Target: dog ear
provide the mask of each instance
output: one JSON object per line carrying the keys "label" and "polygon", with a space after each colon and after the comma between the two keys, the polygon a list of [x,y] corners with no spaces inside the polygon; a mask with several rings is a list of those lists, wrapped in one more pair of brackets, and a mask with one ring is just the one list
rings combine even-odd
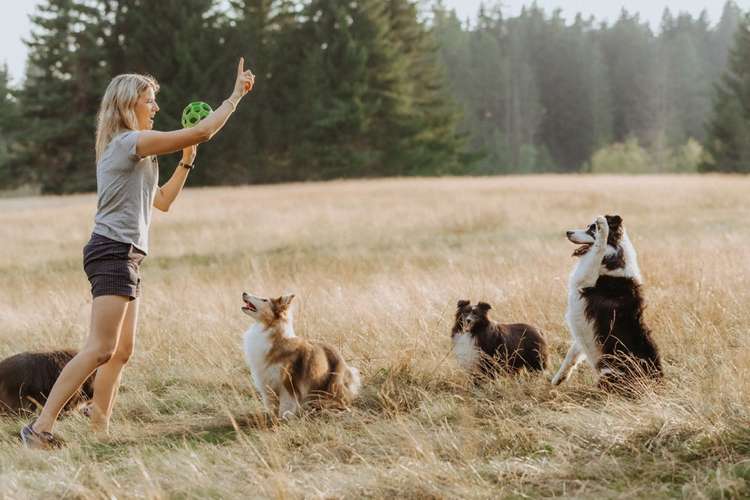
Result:
{"label": "dog ear", "polygon": [[491,305],[485,302],[478,302],[477,305],[477,309],[478,309],[484,313],[485,313],[491,309],[493,309]]}
{"label": "dog ear", "polygon": [[462,299],[457,302],[457,308],[460,309],[464,308],[465,307],[470,304],[470,301],[465,299]]}
{"label": "dog ear", "polygon": [[622,218],[618,215],[605,215],[607,222],[610,227],[611,228],[618,225],[622,223]]}
{"label": "dog ear", "polygon": [[286,307],[290,305],[295,296],[294,294],[289,294],[280,297],[277,299],[279,304]]}

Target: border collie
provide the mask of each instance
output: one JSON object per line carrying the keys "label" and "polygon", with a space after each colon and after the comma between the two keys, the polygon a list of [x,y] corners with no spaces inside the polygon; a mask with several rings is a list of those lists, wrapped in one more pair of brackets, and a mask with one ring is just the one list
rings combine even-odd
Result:
{"label": "border collie", "polygon": [[475,375],[494,377],[501,371],[512,375],[524,368],[530,371],[543,371],[547,365],[548,357],[547,344],[541,332],[533,326],[526,324],[502,324],[489,320],[488,313],[492,306],[485,302],[479,302],[474,306],[467,300],[458,300],[454,326],[451,331],[453,352],[460,366]]}
{"label": "border collie", "polygon": [[599,385],[604,388],[615,388],[641,377],[658,378],[662,375],[661,363],[657,347],[642,317],[644,306],[641,290],[642,281],[635,250],[629,239],[621,218],[617,215],[597,216],[594,222],[585,229],[567,231],[567,237],[571,242],[580,246],[572,254],[580,258],[569,279],[566,320],[572,336],[573,342],[560,368],[552,381],[555,386],[566,380],[584,357],[599,374]]}
{"label": "border collie", "polygon": [[[65,365],[78,353],[73,350],[61,350],[48,352],[24,352],[9,357],[0,362],[0,412],[12,412],[31,411],[44,404],[53,386]],[[74,395],[66,405],[64,410],[70,410],[79,407],[93,397],[93,385],[94,375],[92,375]]]}
{"label": "border collie", "polygon": [[356,397],[361,386],[359,371],[349,366],[334,348],[324,343],[309,341],[295,336],[289,307],[295,295],[290,295],[269,299],[243,293],[242,297],[244,304],[242,311],[258,321],[244,333],[244,350],[247,363],[250,369],[254,385],[261,397],[266,410],[283,418],[296,416],[304,403],[316,403],[320,405],[331,403],[336,407],[345,407]]}

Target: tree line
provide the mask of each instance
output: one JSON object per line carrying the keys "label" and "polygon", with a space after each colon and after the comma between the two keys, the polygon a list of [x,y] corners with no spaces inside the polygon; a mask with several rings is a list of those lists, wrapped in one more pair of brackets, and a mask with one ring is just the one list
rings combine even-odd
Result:
{"label": "tree line", "polygon": [[[10,87],[7,68],[0,68],[0,187],[32,182],[51,194],[95,190],[94,133],[98,104],[111,76],[126,72],[152,73],[161,83],[156,129],[177,129],[181,111],[190,100],[219,104],[231,89],[237,56],[244,54],[257,76],[256,87],[219,136],[199,148],[198,167],[191,176],[192,185],[240,184],[355,177],[595,170],[615,158],[607,148],[620,143],[644,150],[659,170],[692,141],[699,143],[697,156],[704,170],[748,170],[746,133],[750,135],[743,105],[743,80],[750,71],[741,41],[747,34],[747,21],[735,3],[728,1],[718,22],[665,11],[658,34],[625,10],[611,26],[578,16],[568,23],[560,11],[548,13],[534,5],[507,19],[498,8],[482,8],[470,23],[460,19],[439,1],[424,10],[416,0],[161,0],[45,0],[32,17],[27,73],[20,89]],[[172,167],[167,159],[161,175],[169,175]]]}
{"label": "tree line", "polygon": [[242,54],[257,76],[256,87],[218,137],[199,148],[199,166],[191,176],[193,185],[229,184],[371,176],[461,173],[465,156],[462,137],[456,132],[457,110],[444,94],[434,42],[427,25],[418,19],[416,2],[408,0],[358,0],[352,3],[335,0],[230,0],[163,0],[155,3],[136,0],[47,0],[33,17],[34,28],[30,38],[26,82],[6,106],[19,116],[2,123],[7,151],[0,174],[6,180],[40,183],[45,192],[89,191],[95,188],[93,145],[95,115],[105,87],[112,76],[124,72],[152,73],[161,84],[155,129],[179,128],[180,112],[189,101],[202,100],[216,106],[231,91],[237,58]]}
{"label": "tree line", "polygon": [[487,152],[478,165],[483,172],[576,171],[588,169],[597,152],[612,144],[637,144],[647,152],[654,171],[667,167],[667,160],[692,140],[704,144],[709,139],[706,124],[712,112],[714,88],[727,66],[727,59],[743,14],[734,2],[726,2],[720,19],[713,25],[705,12],[696,18],[686,13],[675,14],[666,9],[656,33],[635,14],[622,10],[618,19],[610,25],[579,15],[567,22],[560,10],[549,13],[534,5],[523,9],[517,17],[505,18],[498,8],[481,8],[476,22],[469,26],[438,3],[434,24],[452,95],[459,101],[464,112],[460,127],[468,135],[472,150]]}

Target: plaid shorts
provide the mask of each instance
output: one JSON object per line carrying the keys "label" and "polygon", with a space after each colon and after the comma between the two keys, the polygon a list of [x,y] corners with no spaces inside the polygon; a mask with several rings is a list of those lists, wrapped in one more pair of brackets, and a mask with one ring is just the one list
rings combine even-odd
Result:
{"label": "plaid shorts", "polygon": [[132,300],[140,296],[141,289],[140,266],[146,254],[131,244],[116,241],[92,232],[91,238],[83,250],[83,259],[84,269],[91,285],[92,297],[109,295],[126,296]]}

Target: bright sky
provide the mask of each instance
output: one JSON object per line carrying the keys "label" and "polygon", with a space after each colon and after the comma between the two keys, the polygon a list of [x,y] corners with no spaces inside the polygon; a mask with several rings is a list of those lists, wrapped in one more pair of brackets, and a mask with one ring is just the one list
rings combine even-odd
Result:
{"label": "bright sky", "polygon": [[[685,11],[697,15],[705,8],[708,12],[712,22],[716,22],[720,16],[724,0],[536,0],[539,6],[550,11],[560,6],[566,18],[572,19],[576,12],[593,15],[599,20],[615,20],[624,6],[629,12],[639,12],[644,20],[648,20],[654,28],[658,27],[664,7],[668,7],[675,13]],[[0,32],[0,64],[7,63],[15,84],[23,77],[26,54],[26,47],[22,44],[21,39],[28,36],[31,26],[28,16],[40,2],[39,0],[12,0],[3,2],[3,28]],[[455,8],[460,17],[473,19],[482,0],[443,0],[444,4],[450,8]],[[532,0],[501,0],[501,4],[506,15],[511,16],[517,15],[522,6],[530,4]],[[750,10],[750,0],[734,0],[745,10]],[[492,4],[494,0],[484,0],[488,4]]]}

